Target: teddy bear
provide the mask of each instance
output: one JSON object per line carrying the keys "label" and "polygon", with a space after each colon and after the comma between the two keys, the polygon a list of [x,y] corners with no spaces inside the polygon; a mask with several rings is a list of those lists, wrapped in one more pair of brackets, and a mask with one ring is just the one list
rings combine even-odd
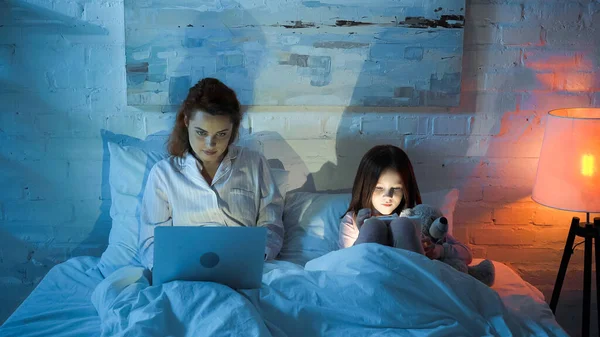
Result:
{"label": "teddy bear", "polygon": [[[420,226],[422,237],[429,237],[433,243],[442,243],[446,237],[449,228],[447,218],[445,218],[440,210],[428,204],[419,204],[417,206],[403,210],[399,216],[409,218],[418,226]],[[469,266],[462,260],[455,258],[442,258],[441,261],[451,266],[461,272],[467,273],[483,283],[491,287],[495,279],[495,268],[492,262],[486,259],[477,265]]]}

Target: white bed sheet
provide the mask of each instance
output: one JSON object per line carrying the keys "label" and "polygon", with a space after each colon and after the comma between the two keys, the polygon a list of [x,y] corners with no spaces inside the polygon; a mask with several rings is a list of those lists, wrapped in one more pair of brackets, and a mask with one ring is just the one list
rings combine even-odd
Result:
{"label": "white bed sheet", "polygon": [[95,257],[84,256],[72,258],[52,268],[40,283],[34,290],[0,328],[0,336],[30,337],[37,336],[59,336],[63,337],[78,336],[87,336],[91,337],[100,335],[100,319],[91,301],[91,294],[95,288],[103,279],[102,275],[96,266],[99,260]]}
{"label": "white bed sheet", "polygon": [[[493,260],[496,272],[496,281],[492,288],[498,293],[505,306],[511,311],[521,316],[525,316],[534,321],[539,322],[546,322],[550,325],[554,325],[559,326],[541,291],[523,279],[507,265]],[[479,263],[482,259],[474,259],[473,264]]]}
{"label": "white bed sheet", "polygon": [[[0,336],[100,336],[100,327],[101,321],[91,301],[91,294],[103,278],[96,266],[99,259],[94,257],[76,257],[54,267],[30,295],[0,328]],[[523,279],[506,265],[495,261],[497,276],[493,289],[497,291],[506,307],[511,311],[528,317],[533,321],[546,322],[550,325],[557,324],[541,292]]]}

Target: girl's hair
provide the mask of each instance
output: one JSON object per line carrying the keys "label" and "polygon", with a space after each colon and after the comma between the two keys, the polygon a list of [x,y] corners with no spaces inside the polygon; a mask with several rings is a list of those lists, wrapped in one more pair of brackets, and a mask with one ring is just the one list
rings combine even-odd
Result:
{"label": "girl's hair", "polygon": [[185,123],[186,117],[189,122],[198,111],[204,112],[213,115],[220,115],[229,117],[233,125],[229,144],[235,141],[237,137],[242,115],[240,104],[234,91],[217,79],[213,78],[204,78],[190,88],[186,98],[178,111],[174,127],[169,137],[167,147],[170,154],[177,157],[183,157],[191,148],[189,141],[188,129]]}
{"label": "girl's hair", "polygon": [[422,203],[420,194],[414,173],[412,165],[406,153],[401,149],[392,145],[378,145],[369,150],[363,157],[359,165],[352,190],[352,198],[347,212],[353,212],[356,214],[360,209],[365,208],[373,209],[372,204],[372,196],[380,176],[385,170],[390,169],[395,170],[401,177],[403,189],[403,198],[399,205],[393,212],[398,214],[406,208],[410,208]]}

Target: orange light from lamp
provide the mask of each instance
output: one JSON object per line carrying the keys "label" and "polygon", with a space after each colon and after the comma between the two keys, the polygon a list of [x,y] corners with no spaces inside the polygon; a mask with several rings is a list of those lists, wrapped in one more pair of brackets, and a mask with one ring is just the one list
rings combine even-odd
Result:
{"label": "orange light from lamp", "polygon": [[594,156],[590,154],[584,154],[582,157],[581,164],[582,166],[581,173],[583,176],[592,177],[595,173],[595,171]]}
{"label": "orange light from lamp", "polygon": [[546,126],[532,195],[532,199],[540,204],[559,209],[578,212],[591,213],[600,213],[600,176],[598,166],[598,158],[600,158],[600,108],[571,108],[550,111],[547,117]]}

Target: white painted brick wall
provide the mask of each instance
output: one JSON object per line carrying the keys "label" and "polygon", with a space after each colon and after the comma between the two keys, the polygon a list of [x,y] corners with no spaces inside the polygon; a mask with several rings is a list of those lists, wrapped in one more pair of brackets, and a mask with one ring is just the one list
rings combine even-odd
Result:
{"label": "white painted brick wall", "polygon": [[[394,143],[404,147],[410,153],[423,190],[444,187],[459,187],[461,192],[453,224],[456,236],[471,245],[476,256],[506,262],[549,297],[572,213],[550,210],[531,201],[530,194],[536,168],[546,111],[559,107],[596,106],[600,103],[600,81],[597,51],[600,45],[600,2],[578,0],[467,0],[467,22],[465,30],[461,106],[449,109],[419,108],[390,111],[363,111],[319,107],[313,110],[304,108],[253,107],[244,120],[242,134],[249,143],[285,164],[298,188],[310,174],[316,190],[349,188],[362,153],[375,144]],[[0,97],[0,256],[0,323],[11,313],[47,271],[50,266],[36,266],[26,258],[30,253],[56,263],[75,255],[99,255],[106,243],[111,221],[105,210],[108,186],[102,181],[104,152],[100,129],[142,139],[170,128],[174,120],[173,112],[144,111],[125,106],[123,0],[29,0],[31,7],[51,10],[32,22],[15,22],[0,28]],[[565,312],[570,308],[579,313],[581,273],[569,273],[559,308],[559,321],[576,337],[580,318]],[[572,269],[581,270],[582,256],[580,246],[570,261]],[[22,277],[22,268],[27,268],[27,277]]]}
{"label": "white painted brick wall", "polygon": [[433,124],[432,135],[452,135],[465,136],[469,134],[472,119],[469,117],[450,117],[445,116],[441,117],[434,117],[432,120]]}
{"label": "white painted brick wall", "polygon": [[546,30],[542,27],[535,25],[526,24],[522,26],[510,27],[503,27],[501,41],[503,45],[508,46],[541,46],[545,45],[546,41]]}
{"label": "white painted brick wall", "polygon": [[482,23],[500,23],[507,24],[521,21],[524,14],[524,5],[517,3],[477,3],[475,2],[468,7],[467,22]]}

